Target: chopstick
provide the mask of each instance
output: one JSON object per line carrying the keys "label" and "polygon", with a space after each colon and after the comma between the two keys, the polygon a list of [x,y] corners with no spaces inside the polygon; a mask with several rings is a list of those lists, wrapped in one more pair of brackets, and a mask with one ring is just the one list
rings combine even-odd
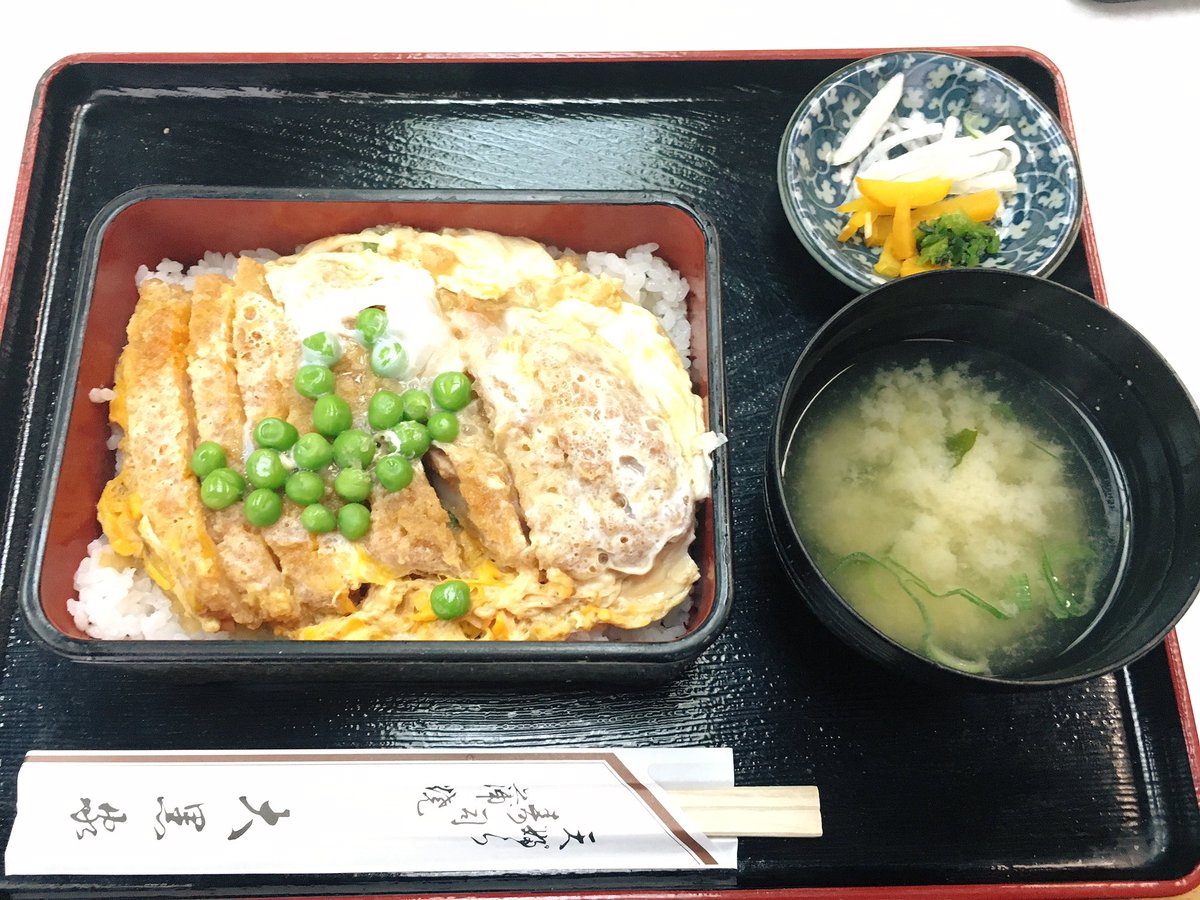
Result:
{"label": "chopstick", "polygon": [[815,786],[770,786],[703,789],[674,789],[667,792],[695,825],[710,837],[820,837],[822,832],[819,792]]}

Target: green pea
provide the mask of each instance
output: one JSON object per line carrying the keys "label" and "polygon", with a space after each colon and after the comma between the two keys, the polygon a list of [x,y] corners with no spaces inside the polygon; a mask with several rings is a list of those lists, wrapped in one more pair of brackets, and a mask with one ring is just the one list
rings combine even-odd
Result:
{"label": "green pea", "polygon": [[413,478],[413,468],[408,459],[397,454],[393,454],[381,458],[377,463],[375,469],[376,478],[383,487],[390,491],[400,491],[409,485]]}
{"label": "green pea", "polygon": [[351,468],[342,470],[335,478],[333,487],[336,494],[343,499],[350,502],[360,502],[369,496],[371,485],[371,479],[368,473],[360,469]]}
{"label": "green pea", "polygon": [[337,516],[338,529],[344,537],[350,540],[357,540],[366,534],[370,527],[370,511],[360,503],[348,503],[339,509]]}
{"label": "green pea", "polygon": [[455,413],[447,411],[440,411],[430,415],[427,425],[428,432],[432,440],[444,442],[453,442],[459,434],[459,423]]}
{"label": "green pea", "polygon": [[300,516],[301,525],[311,533],[327,533],[333,531],[336,526],[336,521],[333,513],[322,504],[315,503],[305,507]]}
{"label": "green pea", "polygon": [[342,432],[333,441],[334,460],[340,468],[364,468],[369,465],[375,456],[376,448],[373,438],[367,432],[357,429],[353,429]]}
{"label": "green pea", "polygon": [[331,444],[320,434],[310,432],[299,438],[292,451],[293,458],[299,468],[313,471],[321,469],[332,461],[333,451]]}
{"label": "green pea", "polygon": [[226,455],[224,449],[217,443],[210,441],[206,441],[197,445],[191,457],[190,466],[193,473],[202,480],[214,471],[226,466]]}
{"label": "green pea", "polygon": [[458,618],[469,612],[471,606],[470,589],[465,582],[458,580],[448,580],[434,587],[430,596],[431,608],[437,617],[444,620],[450,620]]}
{"label": "green pea", "polygon": [[204,477],[200,489],[201,501],[209,508],[215,510],[225,509],[242,498],[245,487],[245,482],[241,475],[233,469],[226,467],[221,467],[214,470]]}
{"label": "green pea", "polygon": [[386,332],[388,327],[388,320],[385,311],[372,306],[361,311],[357,316],[355,326],[361,337],[364,344],[369,347],[374,345]]}
{"label": "green pea", "polygon": [[325,489],[324,479],[312,472],[302,471],[291,474],[285,484],[285,492],[290,499],[299,505],[304,506],[319,502],[323,497]]}
{"label": "green pea", "polygon": [[442,408],[451,411],[459,411],[470,402],[472,389],[470,380],[464,373],[455,371],[441,373],[435,377],[431,387],[431,391],[434,402]]}
{"label": "green pea", "polygon": [[420,389],[412,388],[400,395],[404,420],[416,421],[424,423],[429,417],[432,407],[432,402],[428,393]]}
{"label": "green pea", "polygon": [[298,393],[311,399],[316,399],[333,393],[336,381],[335,376],[329,368],[317,365],[304,365],[299,368],[294,379],[294,387]]}
{"label": "green pea", "polygon": [[371,370],[380,377],[398,378],[405,374],[407,367],[407,355],[403,347],[398,340],[392,337],[382,337],[372,346],[370,360]]}
{"label": "green pea", "polygon": [[260,488],[253,491],[246,497],[243,507],[244,515],[250,524],[260,528],[265,528],[271,526],[280,518],[282,511],[282,502],[279,496],[275,491],[264,488]]}
{"label": "green pea", "polygon": [[350,428],[352,423],[352,417],[350,407],[344,399],[335,395],[326,395],[318,398],[315,403],[312,417],[314,426],[316,430],[327,437],[333,437]]}
{"label": "green pea", "polygon": [[422,457],[428,450],[431,444],[430,434],[426,426],[416,422],[400,422],[394,430],[398,440],[398,452],[411,460]]}
{"label": "green pea", "polygon": [[278,451],[268,448],[261,448],[252,452],[246,462],[246,478],[254,487],[276,490],[284,486],[288,473],[281,460]]}
{"label": "green pea", "polygon": [[271,417],[260,421],[254,430],[253,436],[256,446],[284,450],[291,448],[297,441],[299,437],[296,428],[289,423],[279,418]]}
{"label": "green pea", "polygon": [[321,331],[313,334],[302,340],[302,357],[305,362],[319,366],[332,367],[342,358],[342,350],[340,340],[335,333],[328,331]]}
{"label": "green pea", "polygon": [[373,429],[380,430],[390,429],[402,419],[402,397],[391,391],[384,389],[375,393],[369,402],[368,411],[368,422]]}

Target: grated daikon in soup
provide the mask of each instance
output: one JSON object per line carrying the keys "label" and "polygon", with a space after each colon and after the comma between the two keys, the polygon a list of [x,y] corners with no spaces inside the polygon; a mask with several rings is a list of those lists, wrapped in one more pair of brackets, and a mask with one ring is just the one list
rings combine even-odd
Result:
{"label": "grated daikon in soup", "polygon": [[1124,504],[1114,468],[1090,426],[1071,403],[1032,373],[1002,357],[954,342],[907,342],[899,353],[864,357],[825,386],[801,418],[786,455],[784,475],[788,504],[798,532],[825,578],[867,621],[894,640],[942,664],[967,671],[996,675],[1033,672],[1076,642],[1103,613],[1124,557]]}

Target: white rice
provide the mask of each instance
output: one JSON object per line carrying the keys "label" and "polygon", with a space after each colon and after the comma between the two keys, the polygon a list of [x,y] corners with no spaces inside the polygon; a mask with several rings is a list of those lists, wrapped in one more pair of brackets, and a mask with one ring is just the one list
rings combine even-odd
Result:
{"label": "white rice", "polygon": [[602,625],[585,632],[575,632],[566,639],[572,642],[604,642],[608,641],[638,643],[658,643],[679,640],[687,634],[687,624],[695,604],[694,594],[683,601],[660,620],[640,628],[628,629],[610,625]]}
{"label": "white rice", "polygon": [[153,581],[143,568],[113,552],[105,535],[88,544],[88,557],[81,562],[74,576],[74,586],[81,599],[67,599],[67,608],[79,629],[94,638],[115,640],[124,639],[175,640],[229,637],[223,634],[190,633],[183,628],[170,599]]}
{"label": "white rice", "polygon": [[[170,600],[139,565],[114,553],[104,535],[89,545],[88,556],[78,567],[73,581],[80,598],[67,600],[67,607],[81,631],[96,639],[168,639],[227,638],[228,634],[191,634],[182,627]],[[628,297],[656,315],[684,361],[690,361],[690,331],[686,303],[690,288],[686,279],[654,253],[659,245],[650,242],[631,249],[622,257],[608,252],[591,252],[581,255],[590,274],[611,276],[622,281]],[[239,254],[210,252],[189,268],[176,261],[164,259],[153,269],[140,265],[134,279],[138,286],[152,278],[193,290],[196,277],[209,273],[234,277],[240,255],[266,262],[280,255],[270,250],[260,249]],[[688,598],[660,621],[636,630],[605,626],[570,636],[572,641],[668,642],[684,637],[695,598]],[[93,388],[88,398],[95,403],[109,402],[116,396],[111,388]],[[115,430],[107,445],[113,450],[121,437]]]}
{"label": "white rice", "polygon": [[622,280],[627,296],[656,315],[683,360],[690,360],[691,331],[687,313],[686,301],[690,288],[687,280],[654,253],[659,247],[658,243],[647,243],[628,250],[623,258],[613,253],[599,252],[588,252],[585,256],[588,271],[594,276],[607,275]]}
{"label": "white rice", "polygon": [[199,276],[209,274],[221,275],[231,278],[236,274],[239,256],[244,256],[264,262],[278,258],[279,254],[269,249],[261,248],[255,250],[245,250],[238,254],[228,253],[223,254],[211,251],[205,252],[204,257],[185,271],[183,264],[169,259],[162,259],[152,272],[146,265],[140,266],[135,275],[135,283],[139,288],[144,281],[153,278],[172,284],[179,284],[189,291],[193,290],[195,279]]}

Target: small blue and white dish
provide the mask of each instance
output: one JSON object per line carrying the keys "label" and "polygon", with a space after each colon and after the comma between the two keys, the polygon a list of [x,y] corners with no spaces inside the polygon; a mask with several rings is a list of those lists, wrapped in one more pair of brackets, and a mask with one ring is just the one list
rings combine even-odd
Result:
{"label": "small blue and white dish", "polygon": [[1062,261],[1076,240],[1082,221],[1083,198],[1077,156],[1058,119],[1030,91],[1004,73],[978,60],[946,53],[914,50],[886,53],[860,60],[832,74],[817,86],[797,108],[784,133],[778,160],[778,182],[783,206],[790,223],[803,245],[830,273],[855,290],[865,293],[887,281],[874,271],[879,249],[866,247],[860,235],[843,244],[836,239],[849,218],[835,209],[845,201],[860,161],[835,167],[830,159],[865,106],[895,74],[904,73],[904,92],[894,115],[910,116],[918,110],[931,121],[968,116],[981,131],[989,132],[1003,124],[1011,125],[1022,152],[1016,170],[1017,192],[1002,194],[1003,204],[994,225],[1001,239],[1000,253],[985,260],[981,265],[1041,276],[1049,275]]}

